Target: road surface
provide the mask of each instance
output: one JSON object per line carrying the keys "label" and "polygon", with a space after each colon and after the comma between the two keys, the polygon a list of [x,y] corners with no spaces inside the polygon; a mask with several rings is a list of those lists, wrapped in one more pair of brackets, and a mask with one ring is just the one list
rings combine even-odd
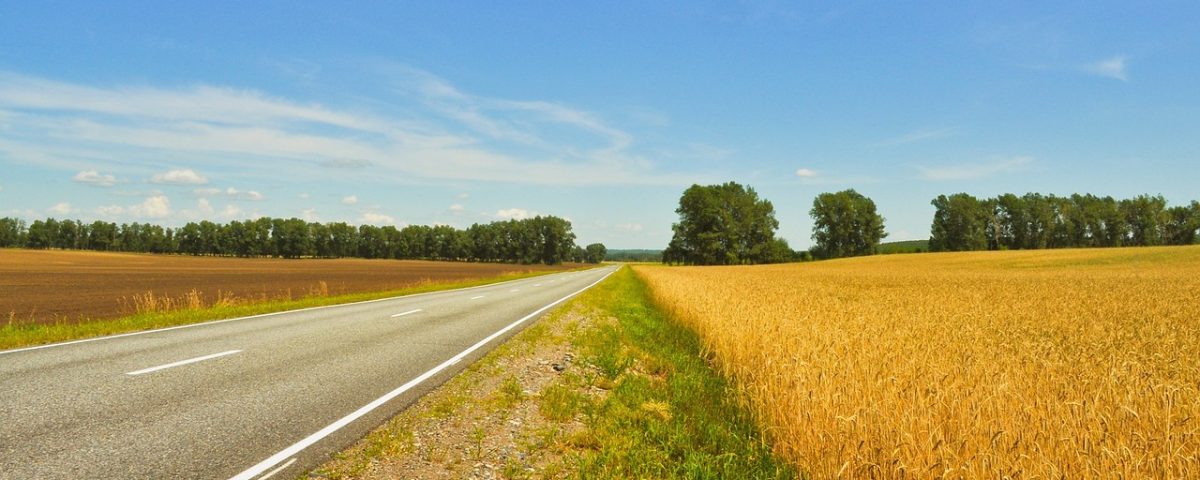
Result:
{"label": "road surface", "polygon": [[336,306],[316,308],[0,352],[0,479],[185,478],[239,479],[290,478],[316,466],[410,404],[544,312],[599,282],[617,268],[607,267],[583,271],[561,273],[485,286]]}

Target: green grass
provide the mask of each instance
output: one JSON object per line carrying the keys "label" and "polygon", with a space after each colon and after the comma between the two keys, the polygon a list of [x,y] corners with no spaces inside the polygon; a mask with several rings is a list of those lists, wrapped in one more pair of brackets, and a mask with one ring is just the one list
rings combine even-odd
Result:
{"label": "green grass", "polygon": [[[773,456],[748,412],[739,406],[729,383],[708,366],[703,358],[700,341],[694,333],[675,323],[653,305],[643,282],[629,269],[624,269],[580,299],[597,307],[599,315],[616,318],[577,338],[577,345],[596,368],[597,387],[611,387],[610,394],[594,404],[576,405],[589,429],[573,441],[588,448],[575,459],[578,478],[729,478],[750,479],[798,477],[793,468]],[[579,399],[563,399],[571,403]]]}
{"label": "green grass", "polygon": [[[390,459],[415,455],[423,462],[459,464],[446,451],[459,449],[473,456],[467,462],[498,462],[501,478],[666,479],[772,479],[800,477],[791,466],[774,457],[749,413],[738,405],[733,387],[706,364],[697,336],[672,321],[652,304],[644,284],[630,268],[623,268],[608,279],[554,310],[435,390],[413,408],[398,415],[323,466],[309,473],[305,478],[339,479],[368,474],[371,465],[388,464]],[[516,433],[516,448],[527,463],[511,455],[506,460],[474,457],[486,436],[501,433],[473,427],[461,443],[426,444],[424,450],[414,447],[413,431],[431,431],[454,421],[471,424],[498,417],[503,421],[531,408],[539,420],[526,417],[526,429]],[[508,367],[565,350],[576,355],[570,367],[539,389],[523,393]],[[535,474],[525,469],[535,464]]]}
{"label": "green grass", "polygon": [[377,292],[347,294],[332,296],[313,296],[296,299],[270,300],[250,303],[137,314],[113,319],[62,321],[51,323],[32,323],[17,321],[12,314],[7,322],[0,325],[0,350],[175,326],[217,320],[250,316],[307,308],[357,302],[482,285],[555,273],[551,272],[530,272],[477,279],[439,283],[428,283],[400,289]]}

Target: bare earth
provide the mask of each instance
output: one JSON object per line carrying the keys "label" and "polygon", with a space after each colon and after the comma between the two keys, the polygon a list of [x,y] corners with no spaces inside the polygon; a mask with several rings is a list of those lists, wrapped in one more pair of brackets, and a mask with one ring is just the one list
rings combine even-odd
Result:
{"label": "bare earth", "polygon": [[567,269],[572,266],[519,265],[484,263],[349,259],[310,259],[294,260],[263,258],[250,259],[74,251],[0,249],[0,314],[18,321],[45,322],[110,318],[133,313],[132,297],[152,292],[157,296],[182,297],[195,290],[208,302],[220,295],[240,299],[296,298],[318,292],[331,295],[392,290],[427,282],[441,282],[492,277],[508,273]]}

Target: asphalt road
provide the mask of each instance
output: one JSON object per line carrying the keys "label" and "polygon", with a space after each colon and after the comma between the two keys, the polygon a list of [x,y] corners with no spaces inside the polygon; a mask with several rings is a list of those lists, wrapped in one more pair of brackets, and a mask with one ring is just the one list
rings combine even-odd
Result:
{"label": "asphalt road", "polygon": [[544,312],[609,275],[615,266],[563,273],[486,286],[244,318],[40,347],[0,352],[0,479],[154,478],[290,478],[319,464],[410,404]]}

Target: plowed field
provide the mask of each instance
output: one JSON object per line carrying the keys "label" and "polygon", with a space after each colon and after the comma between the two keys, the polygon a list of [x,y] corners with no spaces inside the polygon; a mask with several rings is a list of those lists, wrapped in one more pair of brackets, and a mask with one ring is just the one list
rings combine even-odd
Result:
{"label": "plowed field", "polygon": [[21,322],[75,321],[116,317],[136,311],[136,297],[152,292],[158,298],[183,298],[195,291],[203,302],[212,302],[220,296],[237,300],[295,298],[313,294],[339,294],[390,290],[427,282],[441,282],[492,277],[509,273],[566,269],[572,266],[557,266],[446,262],[349,259],[311,259],[293,260],[260,258],[250,259],[69,251],[0,249],[0,319]]}

